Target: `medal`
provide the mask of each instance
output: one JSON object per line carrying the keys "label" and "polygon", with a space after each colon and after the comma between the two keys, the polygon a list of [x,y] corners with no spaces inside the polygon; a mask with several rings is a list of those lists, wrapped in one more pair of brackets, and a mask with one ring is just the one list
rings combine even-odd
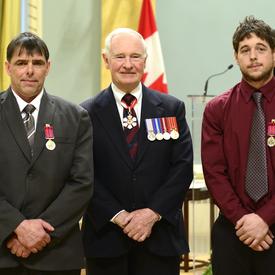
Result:
{"label": "medal", "polygon": [[161,126],[161,123],[159,118],[152,118],[153,126],[156,137],[156,139],[160,141],[161,139],[162,141],[163,137]]}
{"label": "medal", "polygon": [[152,119],[146,119],[145,121],[147,132],[147,137],[149,141],[154,141],[156,138],[154,131],[153,125],[152,123]]}
{"label": "medal", "polygon": [[46,141],[47,140],[46,144],[46,148],[51,151],[55,149],[56,147],[56,145],[54,141],[53,142],[54,137],[53,126],[52,126],[49,124],[45,124],[44,129],[44,133]]}
{"label": "medal", "polygon": [[47,149],[52,151],[53,150],[54,150],[56,146],[55,142],[51,139],[49,139],[46,143],[46,147]]}
{"label": "medal", "polygon": [[161,119],[161,123],[163,131],[163,137],[165,140],[169,140],[170,139],[170,135],[167,130],[165,119],[163,116]]}
{"label": "medal", "polygon": [[126,128],[130,129],[134,128],[137,124],[137,120],[136,117],[133,117],[130,112],[127,116],[128,117],[124,117],[123,120],[123,126]]}
{"label": "medal", "polygon": [[170,137],[173,139],[178,139],[179,137],[179,133],[177,123],[176,117],[167,117],[166,119],[168,131],[170,133]]}
{"label": "medal", "polygon": [[275,145],[275,137],[274,139],[275,133],[275,119],[272,119],[271,122],[268,123],[267,131],[267,135],[269,136],[267,140],[267,145],[270,147],[274,147]]}
{"label": "medal", "polygon": [[121,105],[124,106],[122,107],[128,110],[128,114],[127,116],[123,118],[123,123],[122,121],[123,127],[130,129],[129,130],[137,126],[137,119],[136,117],[132,115],[131,111],[135,106],[137,103],[137,99],[135,98],[131,103],[130,105],[126,105],[128,104],[124,101],[121,101]]}
{"label": "medal", "polygon": [[174,128],[170,133],[171,138],[174,139],[178,139],[179,138],[179,134]]}

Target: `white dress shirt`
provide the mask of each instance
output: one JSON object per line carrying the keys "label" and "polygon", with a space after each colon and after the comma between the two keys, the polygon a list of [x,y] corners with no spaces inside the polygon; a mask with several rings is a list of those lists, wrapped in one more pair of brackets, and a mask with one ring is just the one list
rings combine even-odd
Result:
{"label": "white dress shirt", "polygon": [[26,106],[26,105],[31,104],[36,108],[32,114],[34,118],[35,124],[35,130],[37,124],[38,116],[41,100],[44,92],[43,88],[42,90],[30,103],[26,102],[12,90],[13,93],[15,97],[19,107],[20,112],[22,116],[22,119],[24,116],[23,111]]}
{"label": "white dress shirt", "polygon": [[[142,86],[140,82],[139,85],[129,94],[131,94],[137,98],[137,102],[135,106],[134,107],[135,112],[136,112],[138,123],[140,125],[141,114],[142,96]],[[121,100],[125,94],[125,92],[121,91],[113,82],[111,85],[115,99],[120,117],[121,121],[121,125],[123,125],[123,107],[121,104]]]}

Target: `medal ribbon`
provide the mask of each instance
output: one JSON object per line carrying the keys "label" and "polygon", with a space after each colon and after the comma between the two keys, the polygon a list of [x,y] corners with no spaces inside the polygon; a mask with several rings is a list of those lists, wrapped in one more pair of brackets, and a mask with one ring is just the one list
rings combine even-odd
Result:
{"label": "medal ribbon", "polygon": [[177,122],[175,117],[171,117],[170,120],[172,130],[176,130],[178,132]]}
{"label": "medal ribbon", "polygon": [[166,122],[165,124],[165,119],[163,116],[161,119],[161,123],[163,131],[163,133],[166,133],[167,131]]}
{"label": "medal ribbon", "polygon": [[50,124],[46,124],[44,127],[44,131],[45,139],[48,140],[54,139],[54,135],[53,128]]}
{"label": "medal ribbon", "polygon": [[131,111],[135,106],[137,103],[137,99],[135,98],[131,103],[129,106],[125,101],[121,100],[123,101],[120,102],[123,107],[123,108],[128,109],[128,112],[131,113]]}
{"label": "medal ribbon", "polygon": [[272,122],[268,124],[268,129],[267,134],[270,136],[274,136],[275,134],[275,123],[273,120]]}
{"label": "medal ribbon", "polygon": [[154,129],[154,133],[156,134],[161,133],[161,129],[160,120],[157,118],[153,118],[152,120]]}
{"label": "medal ribbon", "polygon": [[153,132],[154,134],[153,122],[152,124],[152,119],[146,119],[145,121],[146,123],[147,133],[149,133]]}

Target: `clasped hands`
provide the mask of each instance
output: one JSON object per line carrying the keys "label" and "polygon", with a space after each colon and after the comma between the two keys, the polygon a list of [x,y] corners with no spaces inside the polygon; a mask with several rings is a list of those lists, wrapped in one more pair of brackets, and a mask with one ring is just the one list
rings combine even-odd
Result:
{"label": "clasped hands", "polygon": [[51,239],[49,233],[55,230],[48,222],[41,219],[32,219],[30,220],[23,220],[18,226],[15,230],[13,236],[8,240],[6,245],[8,249],[10,249],[11,253],[19,257],[25,258],[29,257],[31,253],[36,253],[42,250],[46,245],[50,243]]}
{"label": "clasped hands", "polygon": [[245,215],[240,219],[238,220],[235,227],[236,231],[236,235],[237,235],[240,241],[241,241],[252,249],[256,251],[261,251],[268,250],[272,244],[274,236],[272,232],[270,231],[268,226],[264,220],[258,215],[254,213],[249,214]]}
{"label": "clasped hands", "polygon": [[152,210],[148,208],[143,208],[145,209],[140,209],[130,212],[124,211],[119,214],[114,220],[115,224],[116,224],[121,228],[122,228],[124,233],[130,238],[134,240],[139,242],[143,242],[144,240],[150,236],[152,229],[153,225],[159,220],[159,215]]}

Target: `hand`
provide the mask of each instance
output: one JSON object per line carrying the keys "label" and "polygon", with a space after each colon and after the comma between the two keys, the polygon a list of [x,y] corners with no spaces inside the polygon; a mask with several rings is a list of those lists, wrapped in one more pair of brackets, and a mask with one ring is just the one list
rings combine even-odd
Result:
{"label": "hand", "polygon": [[146,208],[142,209],[136,210],[132,212],[127,216],[126,221],[127,224],[124,229],[124,233],[128,235],[128,237],[133,239],[134,240],[139,242],[143,242],[144,240],[150,236],[153,225],[159,220],[159,215],[150,209],[149,208]]}
{"label": "hand", "polygon": [[31,253],[31,251],[23,246],[18,240],[16,236],[14,235],[8,240],[7,244],[7,248],[10,249],[11,253],[17,256],[17,257],[28,258]]}
{"label": "hand", "polygon": [[[237,222],[235,227],[236,231],[236,234],[242,242],[252,248],[254,247],[258,247],[258,246],[265,238],[268,232],[269,228],[267,224],[265,222],[261,217],[254,213],[249,214],[245,215],[238,221]],[[269,243],[269,239],[267,236],[267,244]],[[262,243],[265,247],[264,243]]]}
{"label": "hand", "polygon": [[129,213],[129,211],[128,213],[125,209],[125,211],[123,211],[115,217],[115,219],[113,220],[115,224],[119,226],[120,228],[124,229],[124,227],[128,224],[129,220],[127,217],[128,217]]}
{"label": "hand", "polygon": [[274,237],[273,233],[269,230],[269,231],[264,238],[258,245],[254,246],[250,246],[253,250],[257,251],[261,251],[268,250],[273,243],[273,239]]}
{"label": "hand", "polygon": [[50,224],[45,221],[41,219],[34,219],[30,220],[23,220],[15,230],[15,233],[19,242],[33,253],[36,253],[44,248],[51,240],[50,235],[47,233],[54,231],[54,229]]}

